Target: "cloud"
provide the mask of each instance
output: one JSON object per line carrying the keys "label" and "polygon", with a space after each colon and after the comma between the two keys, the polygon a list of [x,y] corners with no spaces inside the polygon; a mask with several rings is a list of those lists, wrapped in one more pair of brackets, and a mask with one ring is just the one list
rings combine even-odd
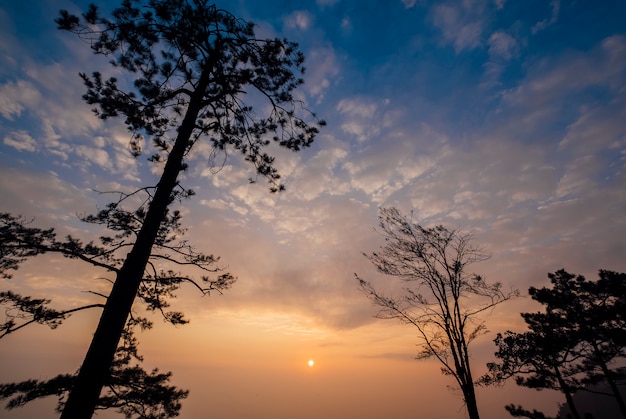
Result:
{"label": "cloud", "polygon": [[483,64],[484,73],[481,87],[486,88],[501,87],[501,77],[508,65],[510,61],[518,56],[520,52],[519,42],[511,35],[501,30],[492,33],[487,42],[488,48],[489,60]]}
{"label": "cloud", "polygon": [[607,150],[622,152],[626,149],[626,128],[623,122],[626,118],[626,101],[623,94],[618,94],[614,99],[607,103],[581,109],[578,118],[568,126],[565,135],[558,144],[559,150],[567,151],[575,155],[584,156],[601,153]]}
{"label": "cloud", "polygon": [[353,135],[361,142],[365,141],[378,133],[380,128],[375,117],[379,109],[379,105],[371,100],[366,98],[348,98],[340,100],[336,106],[336,110],[343,116],[343,121],[340,126],[343,132]]}
{"label": "cloud", "polygon": [[314,48],[307,53],[307,59],[306,63],[307,69],[304,88],[308,90],[310,95],[315,98],[318,104],[321,103],[325,96],[325,94],[331,86],[339,74],[340,70],[334,50],[331,45],[327,45],[320,47]]}
{"label": "cloud", "polygon": [[300,30],[305,31],[309,29],[311,25],[313,20],[313,16],[309,12],[305,11],[295,11],[290,14],[284,18],[285,26],[290,29],[296,29]]}
{"label": "cloud", "polygon": [[6,119],[11,120],[20,115],[25,108],[34,108],[38,106],[42,98],[40,93],[36,87],[31,83],[24,80],[19,80],[15,82],[10,82],[0,85],[0,114]]}
{"label": "cloud", "polygon": [[552,0],[550,4],[551,8],[551,15],[549,19],[544,19],[536,23],[532,28],[532,33],[535,34],[543,30],[557,22],[560,9],[560,0]]}
{"label": "cloud", "polygon": [[0,193],[3,198],[3,210],[16,214],[23,214],[26,218],[35,217],[39,220],[48,220],[40,222],[45,228],[47,223],[60,227],[75,224],[67,221],[74,214],[90,212],[95,207],[93,200],[89,198],[90,191],[79,187],[60,178],[56,172],[31,172],[15,168],[3,168],[0,172]]}
{"label": "cloud", "polygon": [[[605,95],[608,101],[620,96],[626,88],[622,75],[626,68],[626,37],[620,35],[609,37],[587,51],[568,51],[536,62],[528,71],[525,78],[515,87],[503,92],[497,115],[509,115],[508,122],[495,129],[502,129],[502,135],[513,133],[521,138],[532,138],[537,135],[536,130],[540,127],[551,126],[556,120],[562,120],[564,112],[574,116],[582,112],[586,112],[584,107],[572,106],[578,103],[588,103],[588,96],[593,88]],[[572,119],[565,119],[569,125]],[[516,115],[517,119],[511,116]]]}
{"label": "cloud", "polygon": [[19,151],[27,151],[32,152],[36,151],[36,141],[29,135],[27,131],[21,130],[15,132],[11,132],[8,136],[4,138],[3,142],[7,145],[14,148]]}
{"label": "cloud", "polygon": [[338,141],[334,139],[323,140],[320,151],[306,161],[301,161],[290,176],[293,180],[289,186],[289,193],[298,199],[305,201],[310,201],[324,194],[331,195],[340,195],[349,191],[341,177],[340,167],[349,155],[349,150],[347,144]]}
{"label": "cloud", "polygon": [[108,153],[105,150],[98,148],[81,145],[75,148],[75,153],[80,157],[84,158],[88,162],[93,163],[99,166],[104,169],[111,169],[112,167],[111,160]]}
{"label": "cloud", "polygon": [[484,28],[483,18],[481,14],[483,8],[477,3],[465,1],[460,5],[442,4],[434,6],[432,10],[433,23],[442,33],[444,42],[453,44],[456,52],[459,53],[466,49],[470,50],[481,46],[481,39]]}
{"label": "cloud", "polygon": [[518,43],[512,36],[502,31],[497,31],[491,35],[488,41],[489,46],[488,51],[491,59],[508,61],[516,55],[518,51]]}

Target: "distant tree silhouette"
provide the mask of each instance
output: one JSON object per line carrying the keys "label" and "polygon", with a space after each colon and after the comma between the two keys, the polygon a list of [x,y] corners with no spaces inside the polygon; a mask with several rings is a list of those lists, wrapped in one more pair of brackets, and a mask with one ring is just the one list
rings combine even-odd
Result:
{"label": "distant tree silhouette", "polygon": [[563,270],[548,274],[553,288],[530,288],[529,293],[532,298],[545,306],[545,312],[521,313],[530,331],[523,333],[507,332],[503,335],[499,333],[495,341],[498,348],[496,355],[501,362],[487,364],[491,374],[484,377],[486,381],[499,382],[514,376],[518,385],[539,389],[548,388],[563,392],[571,415],[577,419],[582,417],[572,395],[578,391],[591,391],[589,385],[604,381],[610,390],[607,394],[615,399],[620,412],[626,418],[623,398],[617,386],[619,378],[624,378],[624,371],[616,366],[626,355],[626,275],[601,269],[598,281],[587,281],[583,276],[571,274]]}
{"label": "distant tree silhouette", "polygon": [[[181,238],[180,213],[169,209],[172,204],[193,195],[193,191],[183,188],[177,178],[187,167],[188,157],[197,141],[205,141],[218,153],[239,153],[256,168],[251,183],[264,176],[269,182],[272,193],[284,189],[272,156],[266,151],[272,143],[295,152],[311,145],[323,122],[294,98],[293,92],[302,82],[304,56],[293,42],[279,39],[257,39],[253,24],[242,20],[204,0],[124,0],[109,18],[103,17],[94,4],[80,17],[63,10],[56,21],[60,29],[72,32],[88,42],[94,53],[110,57],[112,65],[125,74],[121,83],[114,77],[106,79],[100,72],[80,75],[88,91],[83,97],[101,119],[122,117],[132,134],[131,151],[136,156],[141,155],[145,136],[152,142],[151,161],[164,163],[159,183],[131,193],[120,193],[118,199],[96,214],[83,217],[84,221],[102,225],[114,231],[115,235],[85,244],[73,237],[58,241],[51,230],[40,230],[30,235],[28,227],[17,221],[15,243],[2,249],[3,266],[12,270],[25,258],[48,252],[56,252],[108,270],[115,275],[111,291],[106,297],[101,317],[88,351],[67,399],[61,417],[65,419],[91,418],[98,402],[101,391],[111,376],[115,356],[136,296],[150,309],[162,312],[169,323],[185,323],[182,313],[165,311],[167,300],[181,284],[188,283],[204,292],[225,289],[235,280],[230,274],[221,273],[211,280],[207,274],[197,281],[174,270],[161,271],[155,261],[195,267],[207,273],[218,272],[217,258],[198,253]],[[261,106],[254,108],[244,101],[245,94]]]}
{"label": "distant tree silhouette", "polygon": [[401,213],[395,208],[382,208],[379,213],[379,228],[386,242],[380,251],[365,255],[381,273],[395,277],[407,284],[401,297],[390,297],[377,290],[368,282],[356,275],[361,289],[374,304],[380,307],[377,317],[387,319],[397,319],[416,328],[419,332],[421,352],[417,359],[436,358],[442,365],[442,373],[454,377],[462,392],[470,419],[480,418],[475,393],[475,383],[471,371],[469,345],[478,336],[486,331],[481,315],[503,302],[517,296],[517,291],[504,292],[500,283],[489,284],[479,275],[467,272],[468,265],[486,260],[489,256],[484,250],[472,244],[473,234],[457,229],[449,229],[441,225],[430,228],[424,227]]}

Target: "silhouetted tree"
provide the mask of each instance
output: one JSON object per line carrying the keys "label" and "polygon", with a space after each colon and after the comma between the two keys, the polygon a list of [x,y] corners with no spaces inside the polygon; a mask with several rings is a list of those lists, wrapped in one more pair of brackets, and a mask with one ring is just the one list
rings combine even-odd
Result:
{"label": "silhouetted tree", "polygon": [[539,289],[531,287],[529,293],[533,299],[546,306],[550,310],[564,317],[564,331],[569,335],[570,340],[578,342],[576,352],[581,362],[577,367],[582,376],[581,383],[585,385],[606,382],[610,390],[610,394],[616,401],[622,416],[626,419],[626,405],[617,385],[618,379],[625,378],[621,369],[612,367],[620,360],[626,358],[626,274],[603,270],[599,270],[599,279],[595,281],[587,281],[584,276],[568,273],[564,269],[548,275],[553,288],[544,287]]}
{"label": "silhouetted tree", "polygon": [[379,226],[386,243],[378,253],[364,254],[381,273],[396,277],[407,284],[401,297],[389,297],[374,288],[370,283],[357,276],[361,290],[381,309],[376,317],[388,319],[397,319],[416,328],[419,332],[421,352],[417,359],[434,357],[443,365],[442,370],[444,374],[453,376],[462,391],[469,417],[473,419],[480,418],[475,393],[475,383],[471,372],[469,345],[478,336],[486,331],[484,322],[479,315],[518,295],[515,291],[504,293],[500,283],[487,283],[481,276],[467,272],[468,265],[486,260],[489,256],[484,250],[472,244],[473,234],[457,229],[449,229],[441,225],[427,229],[403,215],[396,208],[381,208],[379,215]]}
{"label": "silhouetted tree", "polygon": [[[219,153],[237,152],[256,168],[256,174],[251,181],[261,176],[269,180],[272,193],[283,189],[273,158],[266,150],[272,143],[294,151],[310,146],[322,123],[295,98],[291,92],[303,81],[297,74],[303,72],[303,56],[295,44],[286,40],[255,38],[253,24],[239,19],[204,0],[124,0],[108,19],[93,5],[80,17],[63,10],[56,21],[61,29],[72,32],[89,43],[94,53],[111,57],[111,64],[125,73],[124,80],[131,80],[128,86],[113,77],[107,79],[99,72],[81,75],[87,89],[84,99],[94,107],[94,111],[102,120],[122,116],[132,135],[131,150],[135,156],[141,154],[144,137],[148,137],[155,148],[150,160],[165,163],[158,185],[141,189],[147,196],[139,208],[129,210],[122,205],[136,193],[124,195],[94,216],[85,216],[84,221],[102,224],[119,233],[100,241],[102,245],[84,244],[72,237],[63,242],[54,241],[43,250],[77,258],[112,271],[116,276],[92,341],[62,412],[62,419],[90,418],[97,404],[101,390],[108,380],[116,351],[135,298],[140,296],[149,309],[160,310],[166,306],[165,299],[182,283],[191,280],[174,271],[160,272],[151,261],[157,258],[213,270],[217,258],[199,254],[183,241],[176,241],[180,214],[169,209],[172,202],[194,194],[180,185],[178,175],[187,168],[187,158],[197,141],[206,141]],[[234,278],[222,273],[215,282],[204,277],[210,288],[228,286]],[[47,237],[36,237],[35,244],[21,254],[25,257],[42,252],[36,242]],[[172,323],[184,322],[181,314],[163,312]],[[245,95],[261,104],[260,111],[243,100]],[[162,253],[153,253],[154,246],[169,250]],[[199,282],[191,281],[202,290],[206,289]],[[30,236],[21,242],[30,243]]]}
{"label": "silhouetted tree", "polygon": [[[122,337],[122,342],[118,347],[107,379],[96,405],[96,410],[115,409],[127,418],[135,417],[145,419],[164,419],[178,416],[181,406],[181,400],[187,397],[188,391],[179,389],[168,384],[171,373],[160,373],[158,369],[154,369],[150,372],[145,371],[138,363],[144,360],[137,352],[137,341],[133,334],[133,327],[150,327],[150,323],[141,318],[133,318],[128,321]],[[7,409],[20,407],[31,401],[48,396],[56,396],[58,400],[56,412],[61,412],[65,404],[66,397],[76,381],[77,374],[61,374],[46,380],[28,380],[18,383],[0,384],[0,400],[8,398]],[[44,309],[49,320],[56,318],[58,322],[53,323],[45,322],[51,327],[56,327],[64,315],[43,305],[38,306]],[[17,301],[22,297],[14,294],[11,301]],[[135,365],[129,366],[134,359]],[[55,311],[59,316],[53,316]]]}
{"label": "silhouetted tree", "polygon": [[626,418],[623,399],[617,386],[618,379],[623,377],[623,370],[614,366],[625,356],[626,334],[626,275],[604,270],[600,270],[598,282],[588,281],[582,276],[571,274],[563,270],[548,274],[553,288],[530,288],[529,293],[532,298],[545,306],[545,312],[521,313],[530,331],[523,333],[506,332],[498,335],[495,341],[498,348],[496,355],[501,362],[487,364],[491,374],[485,377],[487,381],[498,382],[514,376],[518,385],[539,389],[548,388],[563,392],[569,409],[573,418],[580,418],[581,414],[575,405],[573,394],[578,391],[589,391],[589,384],[605,381],[610,389],[610,393],[602,393],[614,397],[622,414]]}
{"label": "silhouetted tree", "polygon": [[[487,383],[497,383],[514,376],[518,385],[536,389],[551,389],[560,391],[565,395],[567,403],[574,417],[580,419],[580,415],[571,396],[580,388],[580,383],[577,378],[577,370],[572,365],[577,359],[574,350],[576,343],[570,341],[568,335],[551,328],[555,321],[550,315],[546,315],[543,322],[535,316],[531,318],[525,317],[531,331],[523,333],[516,333],[508,331],[504,334],[498,334],[495,340],[498,349],[495,354],[500,363],[489,363],[490,376],[482,379]],[[510,405],[506,409],[511,412],[524,410],[520,407]]]}
{"label": "silhouetted tree", "polygon": [[[114,231],[113,235],[103,235],[98,239],[99,243],[84,243],[70,236],[60,241],[53,228],[44,230],[31,226],[31,221],[5,213],[0,213],[0,277],[11,278],[12,274],[25,260],[42,254],[57,253],[71,259],[77,259],[116,274],[123,263],[123,251],[132,245],[132,241],[141,225],[138,218],[142,211],[138,210],[133,213],[121,211],[120,204],[130,196],[121,195],[116,210],[116,215],[107,226]],[[196,253],[190,245],[178,236],[184,232],[180,226],[180,214],[174,213],[162,222],[158,238],[154,244],[138,294],[138,299],[148,311],[158,311],[168,323],[184,325],[187,321],[180,312],[167,310],[169,299],[182,284],[189,284],[204,294],[229,288],[235,278],[217,267],[218,258]],[[187,391],[168,385],[171,373],[147,372],[138,365],[130,366],[132,359],[141,361],[136,348],[137,341],[132,335],[132,328],[138,326],[144,329],[152,327],[151,321],[134,315],[127,320],[122,336],[122,344],[118,346],[106,380],[104,393],[100,393],[95,409],[115,408],[129,417],[152,418],[166,418],[178,416],[182,399],[186,397]],[[104,308],[104,303],[88,304],[64,310],[50,308],[50,299],[36,299],[9,291],[1,291],[0,305],[3,309],[4,318],[0,325],[0,339],[31,325],[42,324],[54,329],[70,316],[82,310]],[[18,407],[38,398],[53,395],[59,396],[58,410],[63,408],[69,391],[77,381],[77,374],[62,374],[47,380],[30,380],[0,385],[0,399],[9,399],[7,409]],[[170,270],[158,271],[155,266],[164,262],[185,267],[187,272],[194,268],[203,274],[199,279]],[[106,295],[89,291],[106,300]],[[110,212],[113,205],[109,206],[104,212]],[[85,216],[86,222],[95,216]]]}

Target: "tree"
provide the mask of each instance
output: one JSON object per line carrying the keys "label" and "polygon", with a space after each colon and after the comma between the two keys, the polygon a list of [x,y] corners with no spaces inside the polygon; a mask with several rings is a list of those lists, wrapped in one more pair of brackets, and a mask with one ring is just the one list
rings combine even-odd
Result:
{"label": "tree", "polygon": [[378,253],[364,254],[373,264],[378,272],[398,278],[407,285],[401,297],[389,297],[374,288],[370,283],[356,275],[361,289],[373,303],[380,307],[377,317],[387,319],[397,319],[416,328],[419,332],[421,352],[417,359],[435,357],[442,365],[442,373],[453,376],[461,390],[469,416],[473,419],[480,418],[475,393],[475,383],[471,372],[469,345],[476,337],[485,332],[485,325],[480,315],[517,295],[515,291],[504,293],[500,283],[489,284],[480,276],[466,271],[469,265],[486,260],[489,256],[484,250],[472,244],[473,234],[459,229],[449,229],[441,225],[429,228],[414,222],[394,208],[381,208],[379,215],[379,226],[386,243]]}
{"label": "tree", "polygon": [[[520,334],[508,331],[504,335],[498,334],[495,340],[498,349],[495,354],[501,363],[488,363],[490,376],[483,378],[485,382],[490,384],[502,382],[507,379],[514,376],[517,385],[537,389],[552,389],[563,393],[574,418],[581,419],[573,399],[573,395],[581,386],[576,376],[578,372],[571,365],[577,359],[574,350],[575,343],[571,342],[566,334],[550,329],[555,322],[547,317],[542,321],[536,318],[528,320],[531,331]],[[525,411],[519,406],[510,405],[505,408],[514,416],[521,416],[532,417],[520,413]]]}
{"label": "tree", "polygon": [[[71,259],[77,259],[116,274],[123,261],[122,252],[133,245],[132,241],[141,225],[141,207],[134,212],[123,211],[120,205],[130,197],[122,194],[116,206],[111,204],[96,216],[84,216],[84,220],[90,222],[108,218],[108,226],[115,234],[100,236],[98,244],[91,242],[86,244],[70,236],[60,241],[53,228],[44,230],[30,226],[32,221],[0,212],[0,277],[11,278],[13,273],[25,260],[42,254],[57,253]],[[148,262],[148,267],[138,292],[138,298],[147,310],[159,312],[167,322],[179,325],[187,322],[182,313],[168,310],[168,300],[181,285],[190,284],[203,294],[228,289],[236,279],[216,266],[218,258],[197,253],[188,243],[178,237],[185,232],[180,225],[180,214],[175,211],[163,221]],[[105,382],[94,409],[116,409],[127,417],[135,416],[144,419],[177,417],[183,400],[189,392],[168,385],[172,373],[162,373],[155,369],[148,373],[137,363],[144,360],[137,352],[137,341],[132,333],[134,328],[148,329],[153,325],[149,320],[131,313],[122,334],[122,342],[117,348]],[[4,320],[0,325],[0,339],[37,323],[57,329],[69,316],[85,310],[104,308],[104,303],[88,304],[63,310],[54,309],[49,306],[50,300],[27,297],[8,291],[0,293],[0,306],[4,307]],[[58,397],[57,410],[62,411],[70,391],[75,385],[78,375],[74,374],[61,374],[48,380],[29,380],[17,383],[0,384],[0,399],[8,399],[7,409],[20,407],[37,398],[54,395]],[[215,278],[205,275],[198,279],[169,270],[157,270],[156,265],[163,262],[195,269],[204,274],[216,273]],[[107,295],[89,291],[93,295],[106,299]]]}
{"label": "tree", "polygon": [[[117,349],[104,390],[96,405],[96,410],[116,409],[127,418],[134,416],[144,419],[164,419],[178,416],[181,406],[181,400],[187,397],[188,391],[179,389],[168,384],[171,373],[160,373],[157,368],[148,373],[138,364],[129,367],[131,361],[140,362],[144,360],[137,352],[137,340],[133,334],[133,328],[137,326],[145,328],[151,325],[143,319],[131,319],[127,324],[122,337],[122,343]],[[46,380],[28,380],[18,383],[0,384],[0,400],[8,398],[7,409],[20,407],[33,400],[47,396],[58,396],[57,411],[62,412],[66,396],[76,381],[76,374],[61,374]],[[49,300],[35,300],[9,292],[0,294],[0,305],[7,305],[7,320],[3,326],[14,324],[16,318],[30,319],[13,328],[12,332],[35,322],[55,328],[70,314],[66,311],[62,312],[47,307]],[[0,338],[8,335],[10,328],[6,328]]]}
{"label": "tree", "polygon": [[[115,354],[136,296],[156,310],[162,310],[164,299],[180,284],[190,280],[173,271],[160,272],[150,262],[152,258],[180,258],[179,263],[204,267],[216,265],[216,258],[197,254],[184,242],[173,248],[169,247],[173,226],[178,224],[180,214],[169,210],[174,201],[191,196],[194,192],[181,187],[178,175],[186,169],[188,157],[197,141],[208,141],[216,151],[240,153],[257,171],[251,182],[262,176],[269,180],[272,193],[283,189],[273,158],[266,150],[272,144],[295,151],[311,145],[323,122],[293,97],[293,91],[304,81],[297,75],[304,71],[302,54],[295,43],[278,39],[261,40],[255,37],[253,24],[239,19],[204,0],[124,0],[108,19],[92,4],[80,18],[62,9],[57,21],[60,29],[71,32],[88,41],[94,53],[111,57],[111,64],[126,73],[125,78],[132,81],[128,87],[113,77],[107,79],[99,72],[81,75],[87,90],[83,98],[94,107],[94,111],[102,120],[121,116],[132,134],[131,149],[134,155],[140,155],[147,136],[155,149],[149,160],[165,163],[158,185],[141,189],[147,196],[137,210],[130,211],[121,207],[135,193],[126,194],[94,216],[86,217],[85,221],[103,224],[119,232],[117,236],[107,238],[101,245],[76,243],[75,239],[53,244],[47,251],[74,252],[65,254],[113,270],[115,278],[93,338],[64,408],[61,418],[88,418],[92,416],[101,391],[109,376]],[[244,100],[245,94],[253,100],[263,100],[260,113]],[[218,283],[231,284],[232,277],[225,274],[218,277]],[[174,322],[183,321],[179,314],[174,314],[167,319]],[[156,245],[168,250],[160,254],[152,253]],[[160,289],[155,296],[153,288]]]}
{"label": "tree", "polygon": [[497,382],[513,377],[519,385],[539,389],[547,388],[563,392],[570,412],[576,418],[582,417],[572,395],[579,391],[591,391],[589,385],[605,381],[611,393],[603,393],[614,398],[621,413],[626,418],[623,398],[617,386],[618,379],[623,377],[623,370],[614,366],[626,356],[626,321],[624,315],[626,311],[626,275],[601,269],[598,282],[588,281],[582,276],[560,270],[548,274],[553,288],[529,288],[529,295],[546,308],[543,312],[521,314],[530,330],[524,333],[507,332],[503,335],[499,334],[495,341],[497,348],[496,356],[501,362],[488,364],[490,375],[488,379]]}
{"label": "tree", "polygon": [[531,287],[529,293],[533,299],[548,307],[548,309],[563,316],[565,320],[565,329],[571,340],[579,342],[576,349],[581,362],[577,369],[585,376],[581,379],[582,384],[591,385],[604,381],[610,389],[610,396],[614,398],[623,417],[626,418],[626,404],[618,388],[617,382],[619,378],[625,378],[619,369],[611,368],[621,359],[626,358],[626,274],[600,269],[598,281],[587,281],[584,276],[569,273],[563,270],[548,274],[553,288],[544,287],[539,289]]}

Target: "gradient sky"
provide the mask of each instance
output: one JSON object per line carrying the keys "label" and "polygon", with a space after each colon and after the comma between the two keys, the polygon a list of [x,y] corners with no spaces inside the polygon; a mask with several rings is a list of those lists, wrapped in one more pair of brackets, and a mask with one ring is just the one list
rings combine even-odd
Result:
{"label": "gradient sky", "polygon": [[[210,148],[199,145],[183,182],[198,194],[182,208],[189,238],[201,251],[217,254],[239,281],[226,293],[203,298],[189,290],[180,292],[172,307],[184,311],[192,322],[180,329],[165,325],[155,316],[155,329],[139,335],[147,366],[174,371],[173,383],[191,390],[180,418],[466,418],[459,392],[445,389],[454,382],[440,375],[437,363],[414,360],[416,336],[409,327],[373,318],[376,310],[356,288],[355,271],[391,293],[398,285],[376,274],[361,253],[376,250],[382,239],[374,230],[379,206],[395,206],[430,225],[440,223],[474,230],[477,242],[494,255],[473,269],[490,281],[499,281],[526,294],[528,287],[548,285],[546,274],[562,268],[594,279],[599,268],[626,272],[626,2],[619,0],[465,0],[461,1],[367,0],[267,1],[218,1],[218,5],[256,23],[259,36],[282,36],[299,43],[307,58],[306,83],[298,92],[328,124],[311,148],[299,153],[275,152],[288,191],[272,196],[263,183],[247,184],[252,172],[237,156],[229,156],[218,172],[207,165]],[[37,218],[34,224],[87,238],[90,228],[75,218],[106,203],[107,197],[94,192],[153,185],[155,169],[144,156],[133,160],[128,150],[129,134],[120,121],[97,121],[81,98],[84,90],[77,73],[106,69],[104,61],[93,57],[87,44],[57,30],[53,21],[60,9],[83,10],[87,2],[62,0],[0,1],[0,210]],[[99,313],[77,314],[54,332],[37,325],[0,341],[0,382],[47,377],[79,368]],[[0,288],[51,299],[59,308],[68,308],[89,300],[86,290],[107,288],[101,272],[61,258],[47,257],[28,262],[11,280],[0,280]],[[504,404],[519,403],[554,415],[560,394],[524,390],[511,385],[479,390],[479,408],[485,419],[505,418]],[[473,345],[474,375],[482,374],[495,349],[492,341],[498,331],[524,329],[519,312],[537,309],[528,298],[498,307],[486,321],[490,332]],[[53,399],[0,415],[5,418],[52,417]],[[118,1],[106,0],[99,3],[115,7]]]}

